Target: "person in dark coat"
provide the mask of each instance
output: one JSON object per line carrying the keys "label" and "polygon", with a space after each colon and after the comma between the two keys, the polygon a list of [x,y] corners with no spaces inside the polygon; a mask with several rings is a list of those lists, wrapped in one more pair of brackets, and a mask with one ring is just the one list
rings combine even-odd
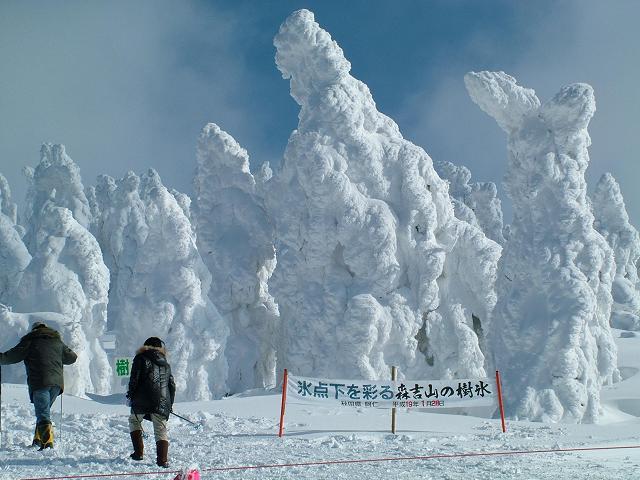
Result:
{"label": "person in dark coat", "polygon": [[50,415],[50,409],[55,400],[64,391],[63,365],[73,364],[78,356],[68,347],[64,344],[59,333],[53,329],[40,322],[36,322],[33,326],[31,332],[24,336],[16,346],[4,353],[0,353],[0,365],[14,364],[24,361],[27,374],[27,382],[31,401],[34,405],[36,418],[36,427],[32,446],[38,446],[40,450],[47,448],[53,448],[54,435]]}
{"label": "person in dark coat", "polygon": [[172,409],[175,396],[175,383],[171,372],[171,368],[166,358],[167,354],[164,342],[156,337],[149,337],[137,352],[133,361],[127,396],[131,406],[131,413],[129,419],[130,434],[134,450],[130,457],[135,460],[142,460],[144,452],[142,419],[152,420],[153,425],[157,456],[156,462],[158,466],[168,468],[168,447],[167,422]]}

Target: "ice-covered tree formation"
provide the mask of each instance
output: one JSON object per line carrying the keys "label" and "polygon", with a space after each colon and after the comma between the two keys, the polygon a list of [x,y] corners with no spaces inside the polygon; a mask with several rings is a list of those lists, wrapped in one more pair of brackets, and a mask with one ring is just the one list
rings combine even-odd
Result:
{"label": "ice-covered tree formation", "polygon": [[[102,248],[104,260],[110,272],[110,284],[108,310],[108,327],[109,331],[118,330],[118,334],[126,337],[130,324],[135,322],[131,319],[127,321],[121,319],[122,300],[128,293],[136,264],[138,250],[146,239],[147,229],[145,218],[145,208],[138,191],[140,179],[134,172],[128,172],[124,177],[116,182],[113,178],[107,175],[98,176],[95,188],[95,210],[99,213],[99,217],[94,217],[95,234]],[[127,354],[127,350],[121,350],[120,354]]]}
{"label": "ice-covered tree formation", "polygon": [[0,172],[0,212],[4,215],[15,225],[17,222],[17,206],[12,200],[11,190],[8,182],[4,176]]}
{"label": "ice-covered tree formation", "polygon": [[452,198],[456,217],[481,228],[486,236],[500,244],[504,244],[503,227],[503,214],[500,200],[497,195],[497,189],[495,184],[491,182],[470,182],[471,173],[466,166],[458,166],[446,161],[434,161],[434,167],[438,175],[449,182],[449,193]]}
{"label": "ice-covered tree formation", "polygon": [[595,227],[605,238],[614,251],[616,267],[616,274],[612,285],[613,306],[611,316],[611,323],[613,327],[633,330],[640,330],[640,281],[638,277],[638,262],[640,258],[640,236],[636,228],[631,225],[622,194],[615,178],[609,173],[605,173],[600,179],[592,196],[592,206],[595,219]]}
{"label": "ice-covered tree formation", "polygon": [[425,150],[403,139],[395,122],[378,111],[367,86],[349,75],[350,65],[339,46],[315,23],[313,13],[303,9],[292,14],[282,25],[274,41],[277,50],[276,63],[284,78],[290,79],[291,95],[301,107],[298,128],[290,137],[281,171],[268,182],[268,208],[276,226],[278,262],[270,285],[280,309],[283,331],[278,362],[299,374],[332,376],[336,378],[389,378],[391,364],[398,366],[403,374],[434,378],[485,374],[484,360],[473,325],[476,316],[476,332],[488,327],[489,314],[495,302],[493,285],[500,248],[477,228],[455,218],[446,182],[437,175]]}
{"label": "ice-covered tree formation", "polygon": [[89,225],[89,229],[95,237],[97,235],[94,233],[100,229],[101,217],[101,210],[100,206],[96,197],[96,191],[94,186],[86,186],[85,189],[85,193],[88,203],[90,211],[91,220]]}
{"label": "ice-covered tree formation", "polygon": [[186,194],[177,190],[173,188],[169,190],[176,200],[183,211],[187,219],[191,222],[192,219],[191,208],[192,199]]}
{"label": "ice-covered tree formation", "polygon": [[62,333],[69,345],[78,355],[78,361],[72,366],[65,370],[65,389],[71,394],[82,395],[86,392],[106,393],[110,390],[111,372],[108,360],[99,340],[106,326],[106,313],[109,278],[98,243],[90,232],[76,221],[69,209],[57,206],[53,201],[46,201],[39,211],[30,214],[33,235],[32,252],[33,258],[23,275],[16,297],[17,309],[24,312],[41,311],[57,312],[69,319]]}
{"label": "ice-covered tree formation", "polygon": [[210,276],[196,248],[192,227],[182,207],[162,183],[157,171],[151,170],[140,178],[131,171],[116,183],[116,188],[110,193],[111,203],[103,212],[103,239],[111,264],[113,285],[110,297],[113,306],[110,310],[110,325],[116,333],[116,348],[118,353],[131,356],[148,336],[158,336],[166,341],[180,399],[203,400],[226,393],[227,368],[224,353],[228,327],[207,296],[210,288]]}
{"label": "ice-covered tree formation", "polygon": [[17,216],[17,206],[12,200],[10,187],[4,176],[0,173],[0,302],[11,304],[14,293],[26,268],[31,260],[31,256],[23,242],[22,237],[24,231],[22,227],[16,224]]}
{"label": "ice-covered tree formation", "polygon": [[501,261],[496,284],[498,299],[494,315],[491,343],[496,365],[503,373],[506,407],[509,414],[517,418],[550,421],[595,422],[600,412],[600,390],[602,385],[618,379],[616,348],[608,322],[611,309],[611,286],[615,272],[613,253],[603,237],[593,227],[594,219],[588,203],[585,173],[589,160],[587,148],[590,144],[587,126],[595,111],[593,88],[585,84],[574,84],[564,87],[550,100],[541,104],[534,91],[517,85],[514,78],[502,72],[471,72],[465,76],[466,87],[473,101],[496,121],[508,136],[509,163],[505,181],[506,190],[513,203],[514,216]]}
{"label": "ice-covered tree formation", "polygon": [[222,314],[228,317],[231,330],[226,350],[229,367],[229,390],[233,392],[275,384],[276,352],[276,341],[278,321],[278,308],[268,290],[267,283],[276,265],[276,260],[272,225],[264,209],[264,201],[256,191],[256,182],[250,171],[248,154],[232,137],[214,124],[208,124],[203,129],[198,140],[197,155],[197,171],[194,181],[197,209],[197,245],[212,276],[211,298]]}
{"label": "ice-covered tree formation", "polygon": [[107,393],[110,387],[111,371],[105,352],[99,340],[106,327],[106,309],[108,298],[109,276],[97,241],[87,229],[91,219],[89,205],[80,176],[79,168],[66,153],[63,145],[44,144],[41,149],[41,159],[36,168],[26,170],[29,185],[25,215],[27,229],[25,237],[25,243],[33,257],[22,278],[15,296],[16,308],[24,312],[37,311],[57,312],[68,318],[63,335],[78,355],[78,362],[66,372],[68,392],[81,395],[87,392]]}
{"label": "ice-covered tree formation", "polygon": [[94,188],[95,202],[95,208],[100,215],[104,216],[105,211],[111,206],[113,193],[117,187],[115,180],[110,175],[98,175],[96,185]]}
{"label": "ice-covered tree formation", "polygon": [[25,240],[27,247],[31,250],[35,240],[34,235],[37,222],[31,219],[32,214],[38,215],[45,203],[52,199],[56,206],[67,208],[71,211],[74,218],[81,226],[88,228],[91,221],[91,209],[85,193],[80,174],[80,170],[73,160],[67,155],[64,145],[46,143],[41,146],[40,154],[41,158],[35,169],[29,169],[25,172],[30,183],[27,198],[25,216],[25,225],[27,229]]}

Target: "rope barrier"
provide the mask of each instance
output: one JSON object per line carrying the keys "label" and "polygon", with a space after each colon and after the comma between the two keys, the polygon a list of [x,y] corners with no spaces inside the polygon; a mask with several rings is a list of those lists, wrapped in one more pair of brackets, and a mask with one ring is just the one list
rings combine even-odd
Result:
{"label": "rope barrier", "polygon": [[[612,450],[639,449],[640,445],[632,445],[628,446],[584,447],[553,449],[520,450],[510,451],[476,452],[445,454],[437,454],[422,456],[394,457],[364,459],[342,460],[333,460],[310,462],[256,465],[244,466],[214,467],[200,469],[200,472],[217,472],[260,469],[269,468],[284,468],[344,464],[390,462],[388,461],[410,461],[467,457],[502,456],[549,453],[559,453]],[[179,474],[182,470],[176,471],[135,472],[121,473],[95,474],[43,477],[23,478],[19,480],[58,480],[111,477]]]}
{"label": "rope barrier", "polygon": [[170,471],[164,470],[166,471],[140,472],[107,473],[103,474],[91,474],[73,475],[65,476],[43,477],[23,478],[19,480],[54,480],[73,479],[96,478],[122,477],[129,476],[168,475],[176,475],[183,472],[182,470]]}
{"label": "rope barrier", "polygon": [[490,456],[500,456],[524,454],[551,453],[604,450],[625,449],[635,449],[640,448],[640,444],[633,446],[593,447],[565,449],[548,449],[521,451],[476,452],[448,454],[437,454],[425,456],[393,457],[365,459],[343,460],[336,460],[281,464],[272,464],[252,466],[224,467],[201,469],[201,472],[227,471],[240,470],[247,470],[265,468],[277,468],[307,466],[315,466],[339,464],[368,463],[395,461],[407,461],[424,460],[448,458]]}

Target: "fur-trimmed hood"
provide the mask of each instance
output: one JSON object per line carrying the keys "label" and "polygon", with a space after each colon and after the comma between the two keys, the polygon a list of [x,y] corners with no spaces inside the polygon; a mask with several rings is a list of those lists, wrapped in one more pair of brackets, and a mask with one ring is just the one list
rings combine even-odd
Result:
{"label": "fur-trimmed hood", "polygon": [[162,354],[166,357],[167,355],[166,349],[163,347],[157,347],[146,345],[142,345],[136,352],[136,354],[140,354],[146,351],[152,350],[156,350]]}
{"label": "fur-trimmed hood", "polygon": [[159,365],[168,365],[167,358],[166,360],[167,354],[165,347],[157,347],[146,345],[144,345],[137,350],[136,355],[142,355],[155,363]]}

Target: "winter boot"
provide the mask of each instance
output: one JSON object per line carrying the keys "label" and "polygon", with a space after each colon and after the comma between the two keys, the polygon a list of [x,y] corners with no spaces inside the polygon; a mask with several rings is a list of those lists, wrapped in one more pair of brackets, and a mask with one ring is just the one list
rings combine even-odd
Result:
{"label": "winter boot", "polygon": [[169,468],[168,456],[168,452],[169,442],[165,440],[161,440],[156,442],[157,452],[157,459],[156,464],[161,467],[165,468]]}
{"label": "winter boot", "polygon": [[130,433],[134,451],[130,456],[131,459],[138,461],[143,460],[144,443],[143,442],[143,434],[142,430],[137,430]]}
{"label": "winter boot", "polygon": [[51,422],[42,422],[36,426],[40,439],[41,443],[39,451],[49,448],[53,448],[54,444],[54,434]]}
{"label": "winter boot", "polygon": [[32,443],[32,447],[38,447],[38,448],[42,447],[42,442],[40,434],[40,432],[37,426],[36,426],[34,434],[33,442]]}

